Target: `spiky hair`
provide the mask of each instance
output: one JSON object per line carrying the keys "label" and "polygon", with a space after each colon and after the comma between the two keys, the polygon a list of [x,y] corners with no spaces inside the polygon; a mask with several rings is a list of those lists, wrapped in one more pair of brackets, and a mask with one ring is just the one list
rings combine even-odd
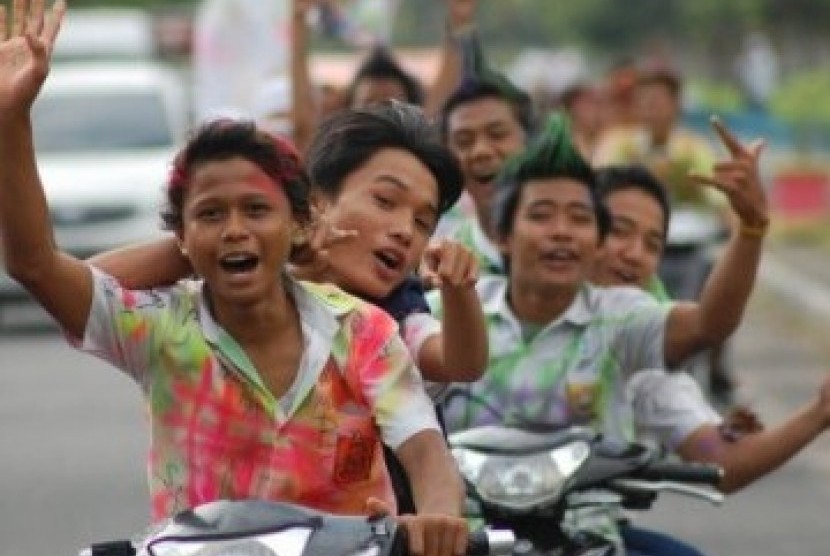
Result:
{"label": "spiky hair", "polygon": [[493,208],[493,221],[500,236],[507,237],[512,230],[517,206],[524,186],[528,181],[558,178],[567,178],[583,183],[588,190],[594,206],[601,237],[606,233],[608,226],[608,217],[597,191],[596,176],[591,166],[586,162],[572,142],[568,120],[560,114],[553,114],[548,119],[544,128],[527,147],[524,151],[508,161],[496,180],[497,195]]}

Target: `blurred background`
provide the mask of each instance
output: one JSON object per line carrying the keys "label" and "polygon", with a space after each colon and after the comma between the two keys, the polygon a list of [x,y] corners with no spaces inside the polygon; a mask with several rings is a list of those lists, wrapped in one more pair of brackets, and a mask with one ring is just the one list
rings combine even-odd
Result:
{"label": "blurred background", "polygon": [[[707,119],[718,113],[742,139],[765,137],[769,143],[763,166],[772,212],[772,227],[757,288],[732,352],[739,398],[773,424],[813,397],[830,359],[825,330],[830,318],[830,59],[830,0],[478,0],[477,28],[492,64],[531,93],[542,111],[560,107],[566,94],[583,87],[602,94],[623,93],[633,84],[623,71],[632,64],[667,67],[683,78],[683,124],[712,139]],[[195,123],[214,114],[252,114],[263,85],[289,76],[291,19],[290,0],[70,0],[70,10],[56,48],[52,73],[34,110],[38,156],[59,243],[80,257],[157,235],[160,193],[172,154]],[[127,536],[143,528],[148,516],[144,464],[147,435],[139,389],[106,365],[73,352],[20,290],[0,272],[0,556],[72,554],[89,542]],[[780,471],[715,510],[696,502],[663,500],[643,521],[689,539],[712,555],[797,554],[827,556],[829,547],[823,519],[830,505],[830,442],[824,437]],[[391,45],[402,66],[427,82],[436,75],[446,19],[445,0],[325,0],[309,15],[311,79],[318,89],[342,94],[369,47],[378,41]]]}

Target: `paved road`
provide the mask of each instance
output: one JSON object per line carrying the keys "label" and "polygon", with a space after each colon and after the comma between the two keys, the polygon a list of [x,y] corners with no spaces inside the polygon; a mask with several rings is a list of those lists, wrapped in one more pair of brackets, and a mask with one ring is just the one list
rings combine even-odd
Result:
{"label": "paved road", "polygon": [[[71,351],[55,333],[0,335],[0,556],[71,555],[89,541],[127,535],[145,524],[147,503],[144,481],[144,457],[147,435],[138,391],[128,379],[106,365]],[[666,497],[641,521],[691,540],[712,556],[748,556],[771,555],[827,556],[830,552],[830,533],[827,529],[827,514],[830,509],[830,435],[825,436],[786,467],[748,491],[731,497],[723,507],[714,509],[700,501]],[[828,367],[829,354],[823,326],[805,318],[806,311],[787,311],[792,305],[762,287],[751,304],[745,324],[736,338],[736,357],[741,368],[742,394],[771,424],[808,399]]]}

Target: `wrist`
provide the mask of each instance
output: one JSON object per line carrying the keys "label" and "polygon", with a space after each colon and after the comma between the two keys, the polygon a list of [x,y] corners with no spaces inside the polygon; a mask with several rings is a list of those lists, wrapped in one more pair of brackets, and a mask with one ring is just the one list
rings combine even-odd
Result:
{"label": "wrist", "polygon": [[754,223],[749,223],[742,220],[739,224],[738,232],[740,236],[747,238],[752,238],[761,239],[765,237],[769,227],[769,221],[767,220]]}
{"label": "wrist", "polygon": [[459,23],[448,19],[445,28],[445,35],[448,40],[454,43],[467,39],[476,32],[477,26],[474,21]]}

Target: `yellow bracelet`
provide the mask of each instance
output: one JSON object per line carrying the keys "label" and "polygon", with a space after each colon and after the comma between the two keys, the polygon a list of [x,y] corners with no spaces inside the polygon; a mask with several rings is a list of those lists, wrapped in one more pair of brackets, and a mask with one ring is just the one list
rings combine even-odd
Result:
{"label": "yellow bracelet", "polygon": [[767,224],[754,225],[749,225],[745,223],[741,222],[739,230],[741,235],[746,237],[757,238],[761,238],[765,236],[768,228]]}

